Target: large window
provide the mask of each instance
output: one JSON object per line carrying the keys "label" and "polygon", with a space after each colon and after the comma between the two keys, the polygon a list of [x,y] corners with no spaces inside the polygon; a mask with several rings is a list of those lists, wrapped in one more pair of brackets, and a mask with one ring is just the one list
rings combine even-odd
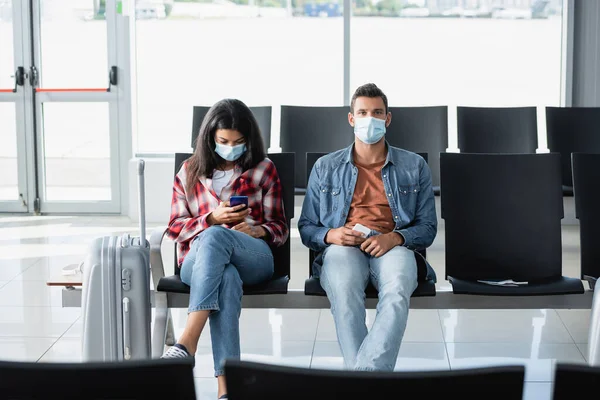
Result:
{"label": "large window", "polygon": [[293,4],[278,0],[235,1],[239,4],[227,2],[193,1],[166,3],[167,14],[162,12],[163,4],[154,4],[159,11],[142,10],[138,2],[137,23],[137,98],[138,120],[137,151],[142,153],[153,152],[171,152],[185,150],[190,146],[192,119],[192,107],[196,105],[210,105],[223,98],[230,97],[239,98],[250,106],[290,104],[295,105],[337,105],[343,103],[343,22],[340,8],[327,5],[316,7],[315,16],[306,15],[313,13],[312,7]]}
{"label": "large window", "polygon": [[[140,153],[160,153],[187,150],[190,144],[193,105],[210,105],[224,97],[235,97],[255,106],[270,105],[274,107],[273,141],[277,143],[277,118],[279,105],[342,105],[349,100],[344,98],[344,35],[343,0],[238,0],[225,4],[216,0],[137,2],[137,91],[138,129],[135,150]],[[562,15],[562,0],[352,0],[349,43],[350,94],[358,85],[375,81],[388,95],[391,105],[477,105],[481,106],[558,105],[561,99]]]}
{"label": "large window", "polygon": [[421,6],[416,2],[397,0],[382,0],[375,4],[367,0],[354,0],[354,15],[351,26],[351,88],[370,81],[375,82],[385,90],[391,103],[398,105],[458,105],[491,106],[560,105],[562,15],[560,1],[520,0],[439,0],[420,1]]}

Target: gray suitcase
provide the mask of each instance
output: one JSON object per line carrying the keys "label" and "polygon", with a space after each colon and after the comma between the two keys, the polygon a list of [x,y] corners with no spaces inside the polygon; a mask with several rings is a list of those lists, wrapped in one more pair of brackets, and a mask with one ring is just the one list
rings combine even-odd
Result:
{"label": "gray suitcase", "polygon": [[83,266],[82,311],[83,326],[82,355],[83,361],[88,362],[149,359],[151,355],[151,335],[150,331],[151,319],[149,245],[145,238],[144,161],[140,159],[138,167],[140,210],[140,237],[131,238],[128,233],[121,236],[110,236],[98,238],[93,241]]}

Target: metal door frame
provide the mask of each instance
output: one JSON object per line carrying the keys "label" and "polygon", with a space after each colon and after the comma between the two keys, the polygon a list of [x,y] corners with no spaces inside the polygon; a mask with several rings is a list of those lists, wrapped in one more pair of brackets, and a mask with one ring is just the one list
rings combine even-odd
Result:
{"label": "metal door frame", "polygon": [[[0,88],[0,103],[15,103],[16,138],[18,191],[21,197],[20,199],[8,200],[0,200],[0,212],[16,213],[29,212],[33,209],[33,204],[30,200],[30,183],[28,178],[29,174],[29,159],[27,149],[28,147],[25,134],[27,127],[26,120],[26,106],[28,98],[27,93],[27,85],[19,86],[15,84],[15,88]],[[28,62],[25,42],[27,38],[24,13],[24,0],[12,0],[11,4],[12,14],[13,40],[13,46],[14,60],[13,71],[17,71],[17,67],[23,67],[26,71]]]}
{"label": "metal door frame", "polygon": [[[101,92],[101,88],[90,89],[70,88],[51,89],[35,87],[31,87],[32,97],[30,117],[34,121],[36,134],[31,137],[35,139],[38,185],[39,199],[34,199],[38,211],[42,213],[80,214],[85,213],[121,213],[121,207],[121,169],[119,151],[119,100],[118,91],[114,86],[109,86],[109,72],[110,68],[117,65],[117,56],[116,23],[117,6],[115,0],[106,0],[107,50],[106,81],[106,90]],[[46,170],[45,165],[43,123],[43,104],[52,103],[86,102],[107,103],[109,107],[110,162],[111,200],[103,201],[99,200],[83,201],[50,201],[46,199],[45,186],[45,178]],[[28,9],[32,25],[30,31],[34,39],[29,42],[33,44],[32,52],[33,60],[41,79],[43,76],[43,67],[41,63],[41,54],[42,48],[40,0],[29,0]],[[118,81],[117,86],[122,83]]]}

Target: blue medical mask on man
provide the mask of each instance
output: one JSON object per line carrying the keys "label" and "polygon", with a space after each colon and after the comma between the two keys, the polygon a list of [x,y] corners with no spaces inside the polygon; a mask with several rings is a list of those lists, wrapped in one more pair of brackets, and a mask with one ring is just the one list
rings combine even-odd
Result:
{"label": "blue medical mask on man", "polygon": [[386,120],[370,117],[362,117],[358,118],[354,117],[354,132],[357,137],[363,142],[370,145],[379,142],[386,133]]}
{"label": "blue medical mask on man", "polygon": [[233,146],[226,145],[214,142],[216,146],[215,151],[219,156],[228,161],[235,161],[239,159],[246,151],[246,144],[241,144]]}

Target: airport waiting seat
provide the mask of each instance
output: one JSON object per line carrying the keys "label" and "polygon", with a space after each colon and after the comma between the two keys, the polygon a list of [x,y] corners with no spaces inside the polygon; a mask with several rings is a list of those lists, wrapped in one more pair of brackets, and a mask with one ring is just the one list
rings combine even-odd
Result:
{"label": "airport waiting seat", "polygon": [[581,279],[587,280],[593,289],[596,282],[600,275],[600,247],[597,242],[600,237],[600,154],[572,153],[573,184],[575,200],[575,206],[576,216],[579,221],[580,229],[581,264]]}
{"label": "airport waiting seat", "polygon": [[[585,292],[581,280],[562,276],[561,223],[563,211],[559,154],[473,154],[443,153],[441,157],[441,199],[442,217],[445,221],[446,265],[446,275],[456,294],[499,295],[544,295],[579,294]],[[529,284],[507,287],[478,282],[482,280],[492,281],[509,279]]]}
{"label": "airport waiting seat", "polygon": [[430,167],[432,175],[432,180],[435,194],[439,195],[440,180],[439,165],[439,154],[445,152],[448,147],[448,106],[425,106],[423,107],[390,107],[389,110],[392,114],[392,121],[386,132],[386,140],[393,146],[397,147],[418,153],[427,153],[429,157],[428,163]]}
{"label": "airport waiting seat", "polygon": [[[274,274],[271,280],[262,284],[251,286],[244,286],[244,295],[286,294],[290,277],[291,254],[290,245],[290,236],[284,245],[274,249]],[[293,189],[294,167],[294,154],[288,153],[277,153],[267,155],[276,166],[283,189],[283,198],[286,217],[291,230],[291,220],[294,216],[294,194]],[[157,291],[162,292],[180,293],[189,294],[190,287],[182,282],[180,276],[180,269],[178,265],[176,251],[175,254],[175,274],[171,276],[164,276],[164,268],[161,261],[157,258],[152,258],[153,278]],[[167,228],[160,228],[153,233],[151,240],[153,247],[160,246]],[[175,174],[178,172],[183,162],[192,155],[188,153],[177,153],[175,160]],[[155,276],[155,270],[163,272]]]}
{"label": "airport waiting seat", "polygon": [[76,363],[44,363],[0,361],[0,397],[7,399],[64,399],[69,400],[92,399],[119,399],[146,400],[149,392],[155,398],[196,399],[192,360],[158,360],[139,360],[122,362]]}
{"label": "airport waiting seat", "polygon": [[[435,296],[436,292],[435,284],[433,281],[425,279],[427,268],[424,259],[426,259],[426,250],[418,250],[421,256],[415,255],[419,272],[419,283],[412,295],[414,297]],[[314,250],[309,250],[308,274],[309,278],[305,280],[305,287],[304,291],[305,295],[316,296],[326,296],[326,292],[322,287],[318,278],[314,277],[312,266],[317,254]],[[319,158],[328,153],[317,153],[311,152],[306,154],[306,176],[309,177],[314,165]],[[367,298],[378,298],[378,292],[370,281],[365,291]],[[420,154],[427,162],[427,154],[420,153]]]}
{"label": "airport waiting seat", "polygon": [[306,167],[305,160],[305,154],[309,152],[332,152],[348,146],[353,143],[354,137],[352,128],[348,122],[348,106],[325,107],[281,106],[280,146],[283,152],[292,152],[296,154],[295,177],[295,183],[296,193],[300,194],[305,192],[307,181],[305,174]]}
{"label": "airport waiting seat", "polygon": [[553,389],[553,400],[567,400],[589,398],[595,398],[599,392],[598,382],[600,382],[600,367],[595,367],[579,364],[575,364],[557,363],[555,369],[555,373]]}
{"label": "airport waiting seat", "polygon": [[457,107],[457,124],[458,146],[461,153],[536,153],[538,145],[537,138],[537,113],[535,107],[520,107],[498,108],[476,107]]}
{"label": "airport waiting seat", "polygon": [[563,194],[567,196],[573,196],[573,187],[571,163],[571,154],[579,152],[584,153],[600,153],[600,107],[572,107],[568,108],[558,107],[546,107],[546,119],[548,147],[550,151],[560,153],[562,157],[562,176]]}
{"label": "airport waiting seat", "polygon": [[[257,121],[263,140],[266,152],[270,148],[271,134],[271,130],[272,106],[265,106],[263,107],[249,107]],[[202,106],[194,106],[193,111],[192,131],[191,140],[191,146],[195,151],[197,137],[198,137],[202,123],[210,107]]]}
{"label": "airport waiting seat", "polygon": [[293,399],[327,400],[334,399],[355,400],[411,397],[426,400],[435,400],[443,398],[459,398],[463,400],[478,400],[490,394],[495,398],[506,400],[521,400],[523,392],[525,368],[521,366],[510,366],[434,371],[382,372],[364,371],[344,371],[312,369],[262,364],[248,361],[230,360],[225,362],[225,373],[228,390],[229,400],[262,399],[266,400]]}

